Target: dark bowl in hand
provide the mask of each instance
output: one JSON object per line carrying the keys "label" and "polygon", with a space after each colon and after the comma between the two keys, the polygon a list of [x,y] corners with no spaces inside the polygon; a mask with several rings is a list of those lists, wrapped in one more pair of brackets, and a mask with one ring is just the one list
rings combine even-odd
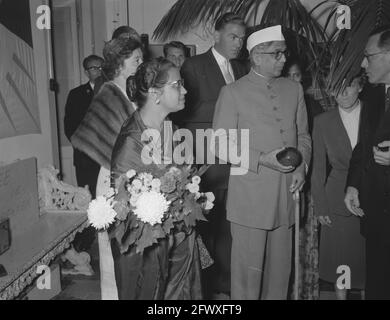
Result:
{"label": "dark bowl in hand", "polygon": [[302,156],[300,152],[295,148],[291,147],[287,147],[281,151],[276,155],[278,162],[284,166],[288,166],[297,167],[302,163]]}

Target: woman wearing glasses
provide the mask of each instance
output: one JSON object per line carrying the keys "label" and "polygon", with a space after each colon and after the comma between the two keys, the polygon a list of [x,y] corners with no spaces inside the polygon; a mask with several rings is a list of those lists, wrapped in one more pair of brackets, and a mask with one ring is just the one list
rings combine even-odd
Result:
{"label": "woman wearing glasses", "polygon": [[[163,58],[157,58],[140,66],[135,76],[135,85],[134,96],[138,109],[124,124],[114,147],[111,164],[112,179],[117,185],[119,176],[132,169],[139,172],[164,170],[164,165],[155,161],[148,165],[143,161],[142,154],[143,148],[150,144],[161,143],[161,150],[166,150],[168,146],[172,147],[173,129],[166,121],[169,114],[183,109],[186,91],[181,80],[179,69],[169,61]],[[115,263],[115,274],[118,288],[119,298],[128,300],[139,299],[172,299],[176,300],[201,298],[199,249],[195,240],[195,232],[190,230],[189,234],[179,233],[175,235],[173,243],[169,244],[166,239],[151,247],[146,248],[142,255],[135,252],[135,248],[129,248],[126,253],[120,255],[118,239],[112,242],[112,246]],[[148,129],[153,129],[160,132],[161,140],[156,142],[146,142],[141,139],[142,133]],[[186,162],[191,163],[192,159],[188,158]]]}
{"label": "woman wearing glasses", "polygon": [[[129,39],[114,39],[106,43],[103,50],[104,62],[102,70],[104,75],[109,81],[105,82],[93,99],[83,120],[71,138],[73,147],[85,152],[91,158],[101,166],[97,184],[96,192],[96,196],[103,195],[108,192],[110,185],[111,154],[116,140],[122,126],[126,119],[130,117],[137,108],[129,99],[126,93],[126,81],[128,77],[134,75],[143,58],[141,47],[141,43],[132,38]],[[107,232],[98,232],[100,264],[102,299],[117,299],[117,295],[113,273],[113,264],[111,250],[108,237]]]}

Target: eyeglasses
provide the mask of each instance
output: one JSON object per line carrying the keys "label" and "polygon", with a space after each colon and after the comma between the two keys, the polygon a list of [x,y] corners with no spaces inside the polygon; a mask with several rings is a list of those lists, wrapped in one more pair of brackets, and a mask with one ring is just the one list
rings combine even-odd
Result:
{"label": "eyeglasses", "polygon": [[176,88],[184,87],[184,79],[178,79],[178,80],[171,82],[166,83],[166,85],[170,85]]}
{"label": "eyeglasses", "polygon": [[284,50],[284,51],[266,52],[259,52],[263,54],[268,54],[273,55],[276,60],[280,60],[282,57],[283,54],[286,58],[289,56],[289,52],[288,50]]}
{"label": "eyeglasses", "polygon": [[370,57],[384,53],[389,52],[389,50],[383,50],[385,51],[380,51],[375,53],[371,53],[371,54],[364,53],[364,58],[368,59]]}
{"label": "eyeglasses", "polygon": [[92,66],[86,69],[87,70],[91,70],[98,71],[102,69],[102,67],[98,66]]}

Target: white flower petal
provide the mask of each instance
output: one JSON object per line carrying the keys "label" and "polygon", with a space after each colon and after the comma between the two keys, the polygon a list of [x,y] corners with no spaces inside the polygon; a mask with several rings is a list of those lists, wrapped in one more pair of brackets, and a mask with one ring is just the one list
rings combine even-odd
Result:
{"label": "white flower petal", "polygon": [[87,212],[88,214],[88,219],[91,225],[97,229],[105,229],[111,224],[115,221],[116,213],[112,206],[112,203],[102,196],[98,196],[96,199],[90,202]]}
{"label": "white flower petal", "polygon": [[126,175],[128,179],[130,179],[136,175],[136,171],[133,169],[129,169],[131,170],[127,171]]}
{"label": "white flower petal", "polygon": [[170,202],[166,201],[164,195],[158,192],[153,191],[149,191],[144,193],[140,195],[136,204],[136,208],[134,212],[140,220],[146,223],[153,225],[157,223],[161,223],[165,213],[167,212],[169,208]]}

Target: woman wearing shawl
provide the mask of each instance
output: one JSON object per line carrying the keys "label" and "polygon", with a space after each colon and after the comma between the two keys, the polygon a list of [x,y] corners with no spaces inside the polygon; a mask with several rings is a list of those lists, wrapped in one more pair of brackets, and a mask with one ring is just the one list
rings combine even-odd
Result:
{"label": "woman wearing shawl", "polygon": [[[136,109],[135,105],[130,101],[126,93],[126,81],[128,77],[134,75],[138,66],[142,63],[142,55],[141,44],[137,41],[131,38],[129,39],[114,39],[106,43],[103,52],[105,61],[103,65],[103,71],[109,81],[104,83],[99,92],[94,98],[83,120],[71,139],[73,146],[78,149],[84,152],[101,166],[97,185],[96,196],[103,195],[108,192],[110,185],[111,154],[117,137],[125,120],[131,116]],[[102,299],[118,299],[114,276],[112,254],[107,232],[98,232]]]}
{"label": "woman wearing shawl", "polygon": [[[124,124],[119,135],[113,151],[111,166],[113,183],[117,185],[118,177],[132,169],[138,172],[157,172],[165,169],[164,160],[164,154],[153,159],[152,163],[147,165],[142,150],[146,148],[165,150],[171,145],[173,134],[171,122],[166,120],[169,113],[184,109],[184,97],[186,93],[179,71],[172,63],[162,57],[140,65],[135,77],[136,88],[134,97],[139,109]],[[164,240],[150,247],[146,248],[143,254],[135,254],[135,248],[130,248],[126,253],[120,253],[121,240],[113,239],[112,244],[112,250],[114,254],[116,280],[120,299],[201,299],[200,270],[200,262],[199,251],[194,229],[186,232],[178,232],[169,240]],[[143,132],[148,129],[153,129],[160,133],[161,141],[142,141],[141,137]],[[192,153],[185,161],[185,163],[192,163]]]}

